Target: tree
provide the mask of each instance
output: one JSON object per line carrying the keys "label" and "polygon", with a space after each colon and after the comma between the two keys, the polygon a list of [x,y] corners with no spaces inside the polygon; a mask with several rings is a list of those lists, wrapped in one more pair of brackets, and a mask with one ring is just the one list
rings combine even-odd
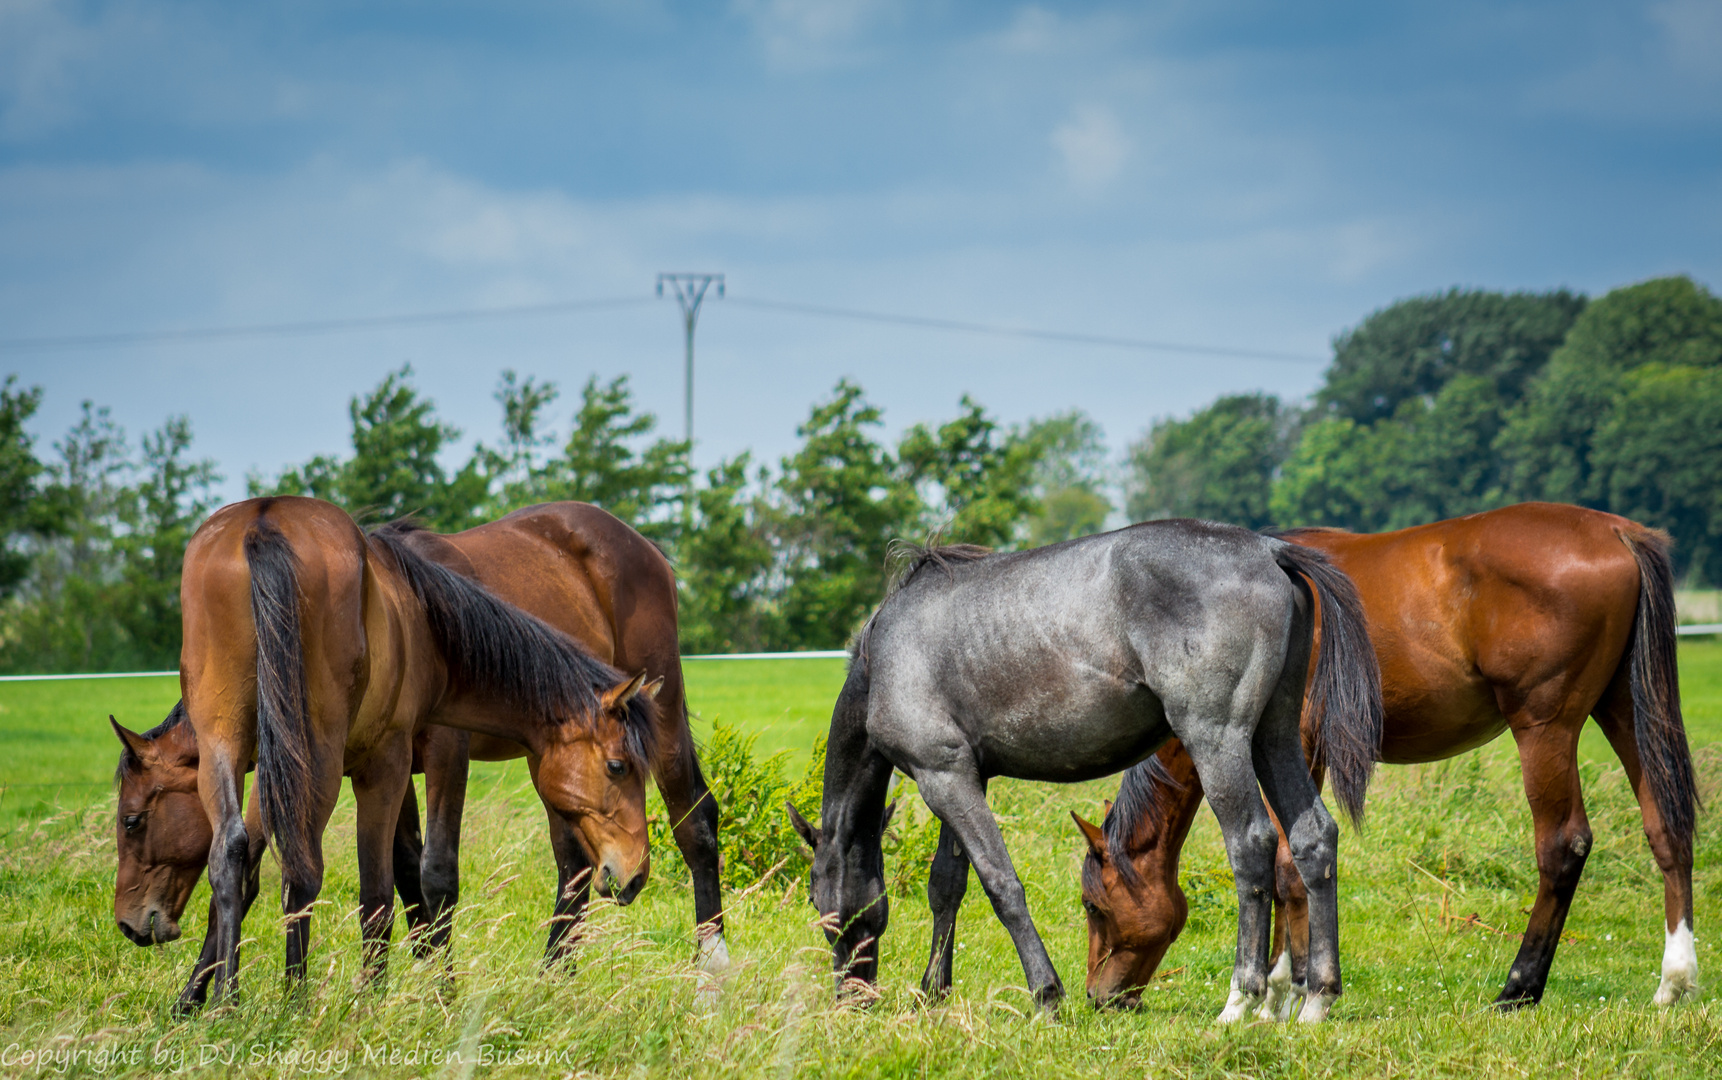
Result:
{"label": "tree", "polygon": [[[683,596],[680,612],[680,636],[683,652],[700,653],[762,651],[779,636],[772,625],[776,606],[768,592],[774,557],[772,534],[774,514],[761,497],[748,491],[749,454],[745,452],[708,470],[705,483],[695,494],[695,522],[681,542],[679,583]],[[763,468],[758,479],[762,486],[770,480]]]}
{"label": "tree", "polygon": [[1670,531],[1676,539],[1677,565],[1697,571],[1697,577],[1713,586],[1722,582],[1722,366],[1690,366],[1650,362],[1623,376],[1622,389],[1605,422],[1595,431],[1590,457],[1594,488],[1609,510]]}
{"label": "tree", "polygon": [[1614,290],[1587,307],[1503,431],[1496,448],[1507,462],[1508,489],[1518,497],[1600,505],[1604,493],[1592,482],[1591,449],[1593,434],[1606,425],[1614,404],[1627,390],[1626,373],[1647,364],[1706,367],[1722,362],[1722,301],[1686,276],[1660,278]]}
{"label": "tree", "polygon": [[1034,475],[1034,488],[1040,508],[1030,516],[1027,525],[1027,546],[1036,547],[1097,532],[1104,528],[1114,506],[1102,492],[1106,482],[1106,449],[1101,427],[1081,411],[1076,410],[1029,422],[1025,437],[1040,448]]}
{"label": "tree", "polygon": [[897,454],[906,483],[917,489],[926,511],[926,533],[939,535],[944,541],[1004,548],[1014,543],[1026,518],[1041,509],[1034,488],[1034,473],[1043,449],[1039,443],[1016,431],[1005,433],[977,402],[965,394],[961,400],[961,414],[935,431],[922,424],[910,428],[899,442]]}
{"label": "tree", "polygon": [[26,546],[31,539],[54,533],[62,523],[59,500],[44,497],[38,483],[46,470],[35,454],[35,439],[23,427],[41,406],[42,388],[19,389],[16,375],[8,375],[0,389],[0,599],[14,594],[29,572],[32,557]]}
{"label": "tree", "polygon": [[1432,399],[1452,377],[1463,374],[1487,379],[1500,399],[1510,405],[1521,399],[1528,380],[1542,369],[1585,307],[1585,297],[1563,290],[1546,293],[1502,293],[1454,288],[1445,293],[1400,300],[1371,314],[1360,325],[1336,338],[1334,360],[1316,397],[1318,413],[1344,417],[1365,426],[1394,417],[1403,402],[1417,397]]}
{"label": "tree", "polygon": [[795,454],[783,459],[777,485],[780,507],[781,570],[785,578],[781,602],[783,643],[796,648],[834,648],[842,645],[884,594],[886,553],[892,540],[912,530],[921,510],[913,489],[901,479],[895,459],[868,433],[882,425],[881,411],[866,401],[861,387],[841,379],[828,400],[816,403],[807,422],[796,429],[804,444]]}
{"label": "tree", "polygon": [[128,638],[128,649],[138,667],[153,670],[177,668],[182,638],[180,595],[181,574],[186,546],[195,530],[220,502],[215,490],[221,478],[212,459],[187,460],[193,437],[188,417],[171,417],[162,428],[143,439],[142,478],[119,504],[119,515],[126,529],[114,542],[122,564],[121,584],[114,591],[116,614]]}
{"label": "tree", "polygon": [[1272,395],[1258,393],[1224,396],[1186,420],[1166,419],[1156,422],[1144,438],[1129,449],[1126,510],[1133,521],[1169,517],[1201,517],[1258,528],[1270,524],[1269,497],[1275,471],[1284,454],[1293,415]]}

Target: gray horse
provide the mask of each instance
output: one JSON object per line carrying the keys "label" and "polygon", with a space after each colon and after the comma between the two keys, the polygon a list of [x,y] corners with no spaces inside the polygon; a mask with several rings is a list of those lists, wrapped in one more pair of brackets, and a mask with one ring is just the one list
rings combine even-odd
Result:
{"label": "gray horse", "polygon": [[1025,895],[984,795],[991,776],[1071,783],[1108,775],[1141,761],[1173,734],[1188,748],[1222,829],[1239,896],[1239,930],[1231,993],[1220,1020],[1246,1017],[1265,996],[1277,834],[1259,792],[1287,827],[1291,850],[1310,897],[1309,991],[1300,1020],[1318,1022],[1341,991],[1336,881],[1337,829],[1310,777],[1298,732],[1314,624],[1310,588],[1320,603],[1322,641],[1309,691],[1319,764],[1326,764],[1341,806],[1357,821],[1381,733],[1380,679],[1353,584],[1317,552],[1233,526],[1176,519],[1154,522],[1025,552],[995,555],[968,546],[921,551],[859,635],[830,727],[820,828],[789,809],[793,823],[814,850],[811,899],[823,916],[838,978],[873,984],[888,913],[881,846],[893,767],[910,775],[943,825],[929,883],[935,939],[923,987],[933,996],[949,988],[952,934],[971,863],[1015,944],[1036,1002],[1054,1008],[1065,992],[1027,909]]}

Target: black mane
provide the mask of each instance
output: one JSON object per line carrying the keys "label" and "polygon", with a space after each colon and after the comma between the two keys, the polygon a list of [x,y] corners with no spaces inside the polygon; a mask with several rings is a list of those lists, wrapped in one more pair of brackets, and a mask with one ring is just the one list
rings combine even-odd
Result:
{"label": "black mane", "polygon": [[906,588],[927,566],[934,566],[949,575],[954,566],[983,559],[993,554],[992,549],[980,545],[968,544],[941,545],[933,542],[923,546],[899,540],[892,543],[889,557],[900,562],[901,569],[897,572],[887,590],[887,596]]}
{"label": "black mane", "polygon": [[1160,828],[1165,825],[1164,810],[1159,794],[1161,790],[1182,790],[1182,786],[1166,769],[1157,754],[1125,771],[1117,797],[1102,824],[1109,860],[1123,879],[1130,884],[1137,884],[1136,870],[1127,850],[1128,841],[1138,825],[1146,821]]}
{"label": "black mane", "polygon": [[[457,686],[470,691],[490,693],[555,725],[578,718],[590,723],[601,709],[600,694],[625,681],[626,675],[588,653],[574,638],[495,596],[479,584],[417,553],[406,539],[422,527],[408,522],[393,522],[369,533],[394,559],[422,605],[430,627]],[[655,742],[657,714],[648,695],[635,694],[623,716],[629,754],[638,768],[649,770]]]}

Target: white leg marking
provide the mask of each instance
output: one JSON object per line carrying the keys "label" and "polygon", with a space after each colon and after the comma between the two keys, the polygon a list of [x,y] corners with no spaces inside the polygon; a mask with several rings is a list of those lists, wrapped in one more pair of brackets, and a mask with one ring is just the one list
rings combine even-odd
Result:
{"label": "white leg marking", "polygon": [[1305,997],[1303,1007],[1298,1018],[1299,1023],[1318,1023],[1324,1021],[1328,1015],[1332,1003],[1337,999],[1337,995],[1325,992],[1312,994]]}
{"label": "white leg marking", "polygon": [[1291,967],[1288,953],[1283,950],[1267,978],[1267,993],[1255,1015],[1260,1021],[1283,1021],[1288,1017],[1292,987]]}
{"label": "white leg marking", "polygon": [[712,934],[700,940],[696,965],[700,970],[714,975],[722,973],[729,968],[731,960],[722,932]]}
{"label": "white leg marking", "polygon": [[1261,1000],[1259,996],[1247,994],[1234,986],[1230,992],[1227,1003],[1216,1021],[1221,1024],[1229,1024],[1241,1021],[1256,1008]]}
{"label": "white leg marking", "polygon": [[1687,996],[1695,994],[1698,988],[1697,976],[1698,966],[1693,935],[1686,921],[1682,918],[1673,932],[1667,932],[1662,968],[1661,982],[1653,1000],[1657,1006],[1669,1006]]}

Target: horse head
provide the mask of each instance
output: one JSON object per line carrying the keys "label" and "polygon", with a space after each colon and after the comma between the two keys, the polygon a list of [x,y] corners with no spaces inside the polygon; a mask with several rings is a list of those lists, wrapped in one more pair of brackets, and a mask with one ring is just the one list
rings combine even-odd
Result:
{"label": "horse head", "polygon": [[114,910],[119,929],[136,944],[142,946],[168,942],[180,937],[179,919],[206,865],[213,832],[198,793],[198,749],[194,730],[178,705],[165,723],[147,734],[136,734],[109,718],[123,748],[116,776],[119,791],[116,835],[118,858]]}
{"label": "horse head", "polygon": [[1082,871],[1082,903],[1087,917],[1089,936],[1087,991],[1095,1007],[1137,1007],[1142,992],[1187,921],[1188,903],[1177,879],[1176,852],[1166,859],[1165,844],[1129,853],[1130,868],[1122,873],[1113,860],[1102,828],[1071,813],[1089,848]]}
{"label": "horse head", "polygon": [[645,811],[645,779],[651,768],[641,751],[641,727],[655,722],[649,705],[664,681],[660,678],[648,683],[643,671],[600,693],[596,716],[554,726],[529,761],[534,783],[547,807],[569,824],[592,868],[597,892],[622,904],[630,903],[645,885],[649,870],[649,839]]}
{"label": "horse head", "polygon": [[791,803],[786,809],[793,827],[813,851],[809,898],[820,915],[820,924],[833,949],[833,960],[840,993],[847,989],[867,997],[877,978],[880,939],[888,926],[889,899],[885,888],[881,839],[897,804],[886,804],[876,831],[866,830],[871,843],[859,844],[859,835],[841,839],[827,834],[836,831],[829,823],[825,830],[808,822]]}

